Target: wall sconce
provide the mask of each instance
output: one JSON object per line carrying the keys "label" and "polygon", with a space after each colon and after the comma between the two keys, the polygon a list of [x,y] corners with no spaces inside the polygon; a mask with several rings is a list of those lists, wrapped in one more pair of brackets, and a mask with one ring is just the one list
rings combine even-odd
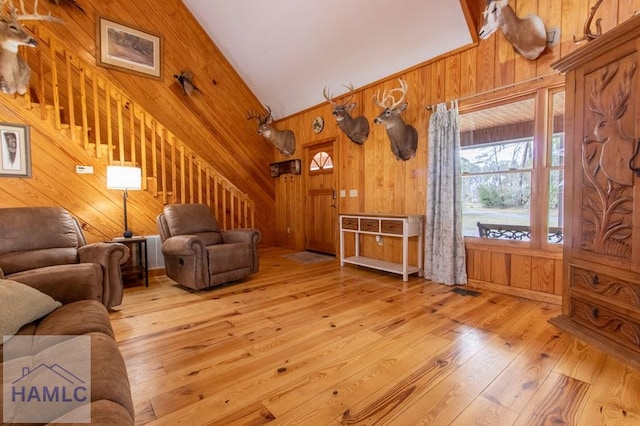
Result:
{"label": "wall sconce", "polygon": [[128,190],[141,190],[141,169],[137,167],[121,166],[107,166],[107,189],[113,189],[124,190],[123,196],[124,216],[124,231],[123,236],[126,238],[131,238],[134,234],[128,229],[127,214],[127,206]]}

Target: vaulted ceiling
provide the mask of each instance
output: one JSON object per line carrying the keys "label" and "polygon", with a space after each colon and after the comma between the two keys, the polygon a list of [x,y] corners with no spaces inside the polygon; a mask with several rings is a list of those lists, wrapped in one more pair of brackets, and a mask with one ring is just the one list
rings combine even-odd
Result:
{"label": "vaulted ceiling", "polygon": [[343,85],[352,84],[356,89],[420,64],[440,55],[472,43],[473,39],[461,0],[328,0],[316,1],[284,0],[182,0],[260,101],[271,106],[274,118],[278,119],[314,106],[324,101],[322,93],[324,87],[328,85],[336,96],[345,91]]}

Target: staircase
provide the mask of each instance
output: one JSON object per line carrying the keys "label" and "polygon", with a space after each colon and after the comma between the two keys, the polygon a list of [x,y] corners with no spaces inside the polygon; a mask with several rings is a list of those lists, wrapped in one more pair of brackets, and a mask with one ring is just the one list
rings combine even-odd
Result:
{"label": "staircase", "polygon": [[57,131],[99,159],[103,159],[110,165],[124,165],[140,167],[142,172],[142,189],[150,193],[164,204],[179,203],[204,203],[209,205],[223,230],[254,226],[255,204],[251,199],[197,154],[120,89],[101,76],[96,66],[80,61],[44,27],[35,26],[31,29],[38,41],[37,49],[25,49],[20,53],[32,68],[30,92],[16,99],[25,109],[30,110],[42,120],[49,120]]}

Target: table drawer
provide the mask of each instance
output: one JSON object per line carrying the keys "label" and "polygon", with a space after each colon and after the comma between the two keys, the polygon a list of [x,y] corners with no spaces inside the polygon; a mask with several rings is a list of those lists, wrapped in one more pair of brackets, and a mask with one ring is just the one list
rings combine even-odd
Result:
{"label": "table drawer", "polygon": [[395,220],[381,220],[381,232],[390,234],[394,234],[403,235],[403,221]]}
{"label": "table drawer", "polygon": [[358,230],[358,219],[356,218],[342,218],[342,229]]}
{"label": "table drawer", "polygon": [[640,325],[639,323],[611,310],[597,305],[593,303],[574,298],[571,301],[573,319],[609,339],[636,350],[640,349]]}
{"label": "table drawer", "polygon": [[571,287],[582,290],[617,303],[627,305],[633,308],[640,308],[640,285],[601,274],[597,272],[575,267],[572,267],[571,274]]}
{"label": "table drawer", "polygon": [[360,229],[361,231],[372,232],[379,232],[379,220],[373,219],[360,219]]}

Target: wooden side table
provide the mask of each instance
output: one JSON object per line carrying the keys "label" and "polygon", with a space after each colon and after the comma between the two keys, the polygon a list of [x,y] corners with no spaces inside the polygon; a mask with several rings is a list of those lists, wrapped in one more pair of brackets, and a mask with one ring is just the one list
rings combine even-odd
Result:
{"label": "wooden side table", "polygon": [[144,277],[145,287],[148,287],[148,266],[147,243],[147,238],[134,236],[130,238],[118,237],[110,241],[114,243],[121,243],[126,245],[130,250],[130,258],[125,264],[121,266],[121,272],[124,280],[138,280]]}

